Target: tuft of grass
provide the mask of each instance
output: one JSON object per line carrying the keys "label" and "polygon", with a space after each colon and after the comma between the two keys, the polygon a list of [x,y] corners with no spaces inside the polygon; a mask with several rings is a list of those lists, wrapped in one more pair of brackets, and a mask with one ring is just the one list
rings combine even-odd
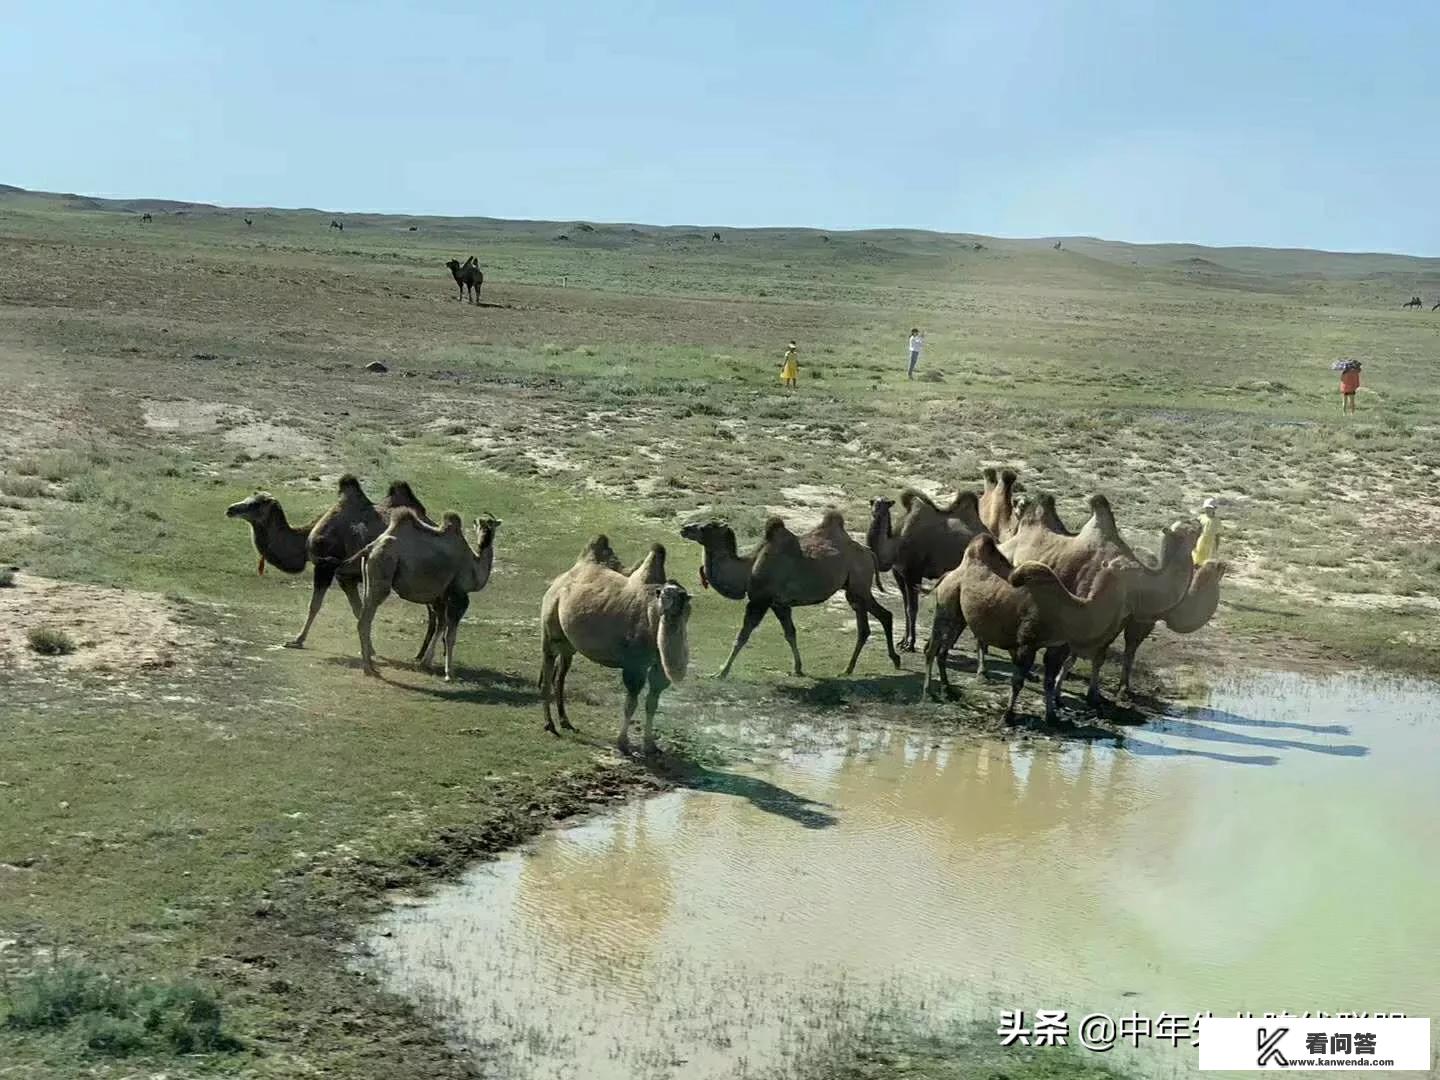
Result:
{"label": "tuft of grass", "polygon": [[22,498],[34,498],[46,495],[48,491],[46,483],[36,476],[13,474],[0,478],[0,492],[13,497]]}
{"label": "tuft of grass", "polygon": [[138,1053],[183,1055],[232,1052],[242,1045],[223,1029],[223,1013],[216,995],[204,987],[183,983],[131,985],[110,974],[79,966],[62,965],[39,971],[21,981],[5,999],[5,1027],[19,1031],[77,1031],[79,1046],[94,1054],[124,1058]]}
{"label": "tuft of grass", "polygon": [[74,652],[76,648],[74,641],[64,631],[43,625],[30,628],[27,632],[27,641],[31,650],[42,655],[53,656],[67,655]]}

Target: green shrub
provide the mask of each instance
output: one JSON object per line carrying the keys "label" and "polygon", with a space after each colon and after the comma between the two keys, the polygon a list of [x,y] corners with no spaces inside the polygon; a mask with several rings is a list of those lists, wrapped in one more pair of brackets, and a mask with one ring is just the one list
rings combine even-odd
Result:
{"label": "green shrub", "polygon": [[47,485],[39,477],[15,474],[0,478],[0,492],[18,498],[33,498],[43,496],[49,491]]}
{"label": "green shrub", "polygon": [[42,655],[53,656],[67,655],[74,652],[76,647],[74,641],[63,631],[43,625],[30,628],[27,632],[27,640],[31,650]]}
{"label": "green shrub", "polygon": [[240,1042],[223,1030],[221,1005],[212,991],[190,984],[148,984],[131,986],[110,975],[80,967],[64,966],[39,972],[21,981],[6,1002],[5,1026],[15,1030],[61,1030],[75,1028],[80,1046],[93,1054],[120,1057],[142,1053],[183,1055],[230,1052],[242,1048]]}

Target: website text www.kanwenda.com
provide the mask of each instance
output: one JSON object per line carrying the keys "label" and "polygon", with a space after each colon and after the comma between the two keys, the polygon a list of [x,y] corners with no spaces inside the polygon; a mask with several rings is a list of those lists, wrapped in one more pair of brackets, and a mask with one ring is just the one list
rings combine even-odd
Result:
{"label": "website text www.kanwenda.com", "polygon": [[1359,1068],[1371,1067],[1394,1068],[1395,1064],[1394,1059],[1342,1058],[1319,1058],[1289,1059],[1281,1068],[1309,1068],[1333,1066],[1341,1066]]}

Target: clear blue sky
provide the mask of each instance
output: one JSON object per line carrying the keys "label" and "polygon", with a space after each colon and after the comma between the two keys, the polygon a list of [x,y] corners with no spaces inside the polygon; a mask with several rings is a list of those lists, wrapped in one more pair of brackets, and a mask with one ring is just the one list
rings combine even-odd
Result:
{"label": "clear blue sky", "polygon": [[230,204],[666,223],[924,227],[1005,235],[1089,234],[1129,240],[1302,246],[1440,254],[1440,27],[1429,5],[1350,2],[963,2],[647,2],[229,2],[165,0],[136,4],[11,0],[0,24],[0,182],[93,194],[187,198]]}

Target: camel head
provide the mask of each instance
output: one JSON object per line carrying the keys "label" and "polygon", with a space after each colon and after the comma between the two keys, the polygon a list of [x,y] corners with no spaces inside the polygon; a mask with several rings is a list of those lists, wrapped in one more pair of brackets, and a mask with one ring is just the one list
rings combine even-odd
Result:
{"label": "camel head", "polygon": [[258,491],[250,497],[227,507],[225,513],[227,518],[238,518],[255,525],[263,525],[279,506],[279,502],[266,492]]}
{"label": "camel head", "polygon": [[895,504],[895,500],[882,496],[871,501],[872,521],[878,521],[889,517],[892,509]]}
{"label": "camel head", "polygon": [[709,547],[712,543],[733,551],[736,542],[733,530],[721,520],[712,520],[707,522],[698,522],[686,524],[680,531],[682,538]]}
{"label": "camel head", "polygon": [[834,507],[829,507],[824,510],[820,524],[820,528],[832,531],[838,531],[843,532],[845,528],[844,517],[840,510]]}
{"label": "camel head", "polygon": [[657,587],[656,594],[660,603],[662,618],[679,619],[688,617],[691,599],[687,590],[676,581],[671,580]]}
{"label": "camel head", "polygon": [[492,539],[504,522],[492,515],[487,514],[482,517],[476,518],[474,524],[478,542],[482,547],[487,537]]}
{"label": "camel head", "polygon": [[453,258],[444,264],[452,273],[452,275],[457,275],[461,269],[461,265],[459,261]]}

